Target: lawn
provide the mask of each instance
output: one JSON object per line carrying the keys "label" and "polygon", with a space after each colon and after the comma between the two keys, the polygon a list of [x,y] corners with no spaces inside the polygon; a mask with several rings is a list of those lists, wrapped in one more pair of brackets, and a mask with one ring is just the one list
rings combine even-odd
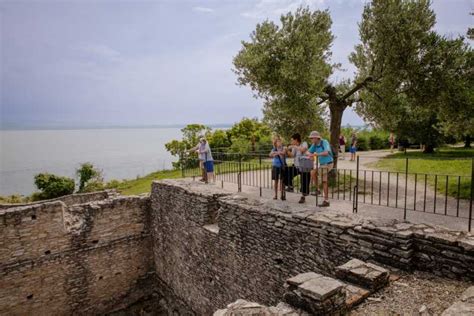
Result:
{"label": "lawn", "polygon": [[432,154],[426,154],[418,152],[397,153],[379,161],[374,165],[379,169],[404,173],[406,165],[406,158],[408,158],[408,171],[410,175],[410,179],[414,180],[416,172],[417,174],[417,179],[422,186],[424,182],[424,175],[427,174],[427,182],[433,189],[435,185],[437,181],[437,191],[443,194],[446,192],[446,178],[448,178],[448,195],[455,197],[459,196],[460,198],[469,199],[471,194],[471,184],[472,160],[474,157],[474,149],[454,148],[443,148]]}
{"label": "lawn", "polygon": [[135,195],[143,193],[148,193],[151,189],[151,184],[153,180],[168,179],[172,179],[181,178],[182,174],[181,170],[164,170],[160,171],[154,172],[143,177],[139,177],[135,179],[131,180],[127,180],[121,181],[118,185],[114,187],[116,189],[120,192],[125,195]]}
{"label": "lawn", "polygon": [[[151,184],[153,180],[170,179],[182,178],[182,170],[163,170],[148,174],[148,175],[131,180],[125,180],[113,187],[123,194],[126,195],[134,195],[151,192]],[[243,172],[251,170],[257,170],[271,167],[271,161],[263,160],[261,164],[256,160],[252,160],[250,161],[243,161],[241,167]],[[238,172],[239,168],[238,162],[234,162],[230,163],[222,164],[215,163],[215,173],[218,174],[234,173]],[[185,170],[185,177],[200,177],[201,173],[200,168],[190,168]]]}

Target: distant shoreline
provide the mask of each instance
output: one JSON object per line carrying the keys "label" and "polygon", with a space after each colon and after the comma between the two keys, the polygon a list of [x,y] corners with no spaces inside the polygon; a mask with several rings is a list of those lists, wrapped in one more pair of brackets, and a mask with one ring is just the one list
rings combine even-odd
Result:
{"label": "distant shoreline", "polygon": [[[179,128],[184,128],[187,124],[174,124],[170,125],[121,125],[99,126],[5,126],[0,126],[0,131],[34,131],[36,130],[41,131],[68,130],[94,130],[117,129],[156,129]],[[224,123],[220,124],[202,124],[214,129],[218,128],[222,128],[226,129],[232,127],[233,123]],[[371,128],[367,125],[354,125],[346,124],[341,127],[349,127],[357,129],[364,129]],[[201,124],[200,122],[195,124]]]}
{"label": "distant shoreline", "polygon": [[[175,124],[171,125],[121,125],[99,126],[14,126],[0,127],[0,131],[18,131],[51,130],[91,130],[118,129],[155,129],[178,128],[183,128],[188,124]],[[225,124],[202,124],[209,127],[214,128],[229,128],[234,124],[230,123],[229,124],[223,123]]]}

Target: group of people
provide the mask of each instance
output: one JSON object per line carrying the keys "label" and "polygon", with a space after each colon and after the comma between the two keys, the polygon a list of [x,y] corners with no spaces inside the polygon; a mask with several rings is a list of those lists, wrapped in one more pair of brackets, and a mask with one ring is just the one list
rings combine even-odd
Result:
{"label": "group of people", "polygon": [[[273,143],[273,147],[269,155],[272,159],[272,179],[274,182],[274,199],[278,199],[278,192],[281,191],[281,200],[286,200],[286,196],[285,191],[294,191],[293,181],[296,176],[300,175],[300,189],[301,195],[299,203],[305,203],[306,196],[310,195],[310,186],[312,182],[316,189],[315,194],[319,194],[319,178],[322,178],[323,193],[324,201],[318,206],[325,207],[330,205],[329,201],[328,186],[328,176],[334,165],[334,159],[332,150],[328,141],[322,138],[319,132],[313,130],[308,137],[311,141],[311,146],[308,146],[307,142],[302,141],[300,133],[296,133],[291,136],[291,144],[285,147],[279,137],[275,137]],[[289,157],[294,158],[293,165],[288,166],[285,160]]]}
{"label": "group of people", "polygon": [[[323,202],[318,206],[325,207],[330,205],[329,201],[328,176],[334,166],[334,155],[329,142],[321,137],[320,133],[316,131],[312,131],[308,137],[312,143],[309,147],[307,142],[303,141],[300,134],[296,133],[291,136],[291,142],[289,146],[284,146],[280,137],[275,137],[273,141],[273,147],[269,155],[272,160],[272,164],[271,177],[274,182],[274,199],[278,199],[278,192],[281,192],[281,200],[286,200],[286,191],[294,192],[294,178],[299,175],[301,197],[298,203],[305,203],[306,196],[310,195],[310,185],[313,184],[317,190],[311,194],[316,195],[320,195],[319,180],[321,178],[323,193]],[[198,153],[199,163],[202,174],[200,181],[207,183],[214,180],[214,161],[209,144],[205,137],[201,137],[198,144],[193,148],[188,151]],[[351,156],[350,160],[354,161],[356,157],[357,137],[354,132],[351,137],[351,143],[350,150]],[[345,159],[345,155],[346,139],[342,134],[339,139],[340,151],[341,152],[340,159]],[[293,163],[291,166],[287,164],[287,158],[293,158]]]}
{"label": "group of people", "polygon": [[[353,132],[351,136],[351,144],[349,148],[349,151],[351,155],[350,160],[351,161],[355,161],[356,157],[357,145],[357,137],[355,132]],[[346,139],[344,135],[340,133],[339,142],[339,148],[340,146],[339,152],[341,153],[340,158],[341,160],[345,160],[345,159]]]}

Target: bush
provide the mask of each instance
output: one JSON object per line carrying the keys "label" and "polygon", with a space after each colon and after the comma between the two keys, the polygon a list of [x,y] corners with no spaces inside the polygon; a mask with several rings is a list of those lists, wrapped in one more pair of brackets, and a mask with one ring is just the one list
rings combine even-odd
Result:
{"label": "bush", "polygon": [[369,144],[367,140],[367,138],[363,137],[358,137],[357,140],[357,149],[360,151],[365,151],[369,150]]}
{"label": "bush", "polygon": [[48,199],[55,198],[73,193],[75,188],[75,184],[73,179],[66,177],[57,176],[52,174],[46,173],[42,173],[35,176],[35,184],[41,192],[34,198],[43,199]]}
{"label": "bush", "polygon": [[386,141],[379,135],[371,135],[369,138],[369,146],[371,150],[375,150],[387,148],[388,146],[388,141]]}
{"label": "bush", "polygon": [[113,179],[115,180],[112,180],[106,183],[105,188],[106,189],[117,189],[122,183],[121,181],[117,180]]}
{"label": "bush", "polygon": [[102,181],[92,180],[94,181],[89,181],[85,186],[81,192],[83,193],[92,192],[101,191],[105,189],[105,185]]}
{"label": "bush", "polygon": [[12,204],[17,203],[21,203],[25,202],[25,200],[21,195],[15,194],[14,195],[6,196],[0,196],[0,203]]}

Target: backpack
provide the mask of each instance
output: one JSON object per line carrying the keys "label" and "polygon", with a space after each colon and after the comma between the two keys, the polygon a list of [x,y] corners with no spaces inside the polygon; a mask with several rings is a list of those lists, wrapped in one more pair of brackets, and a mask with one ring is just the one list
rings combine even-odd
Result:
{"label": "backpack", "polygon": [[[329,143],[329,149],[327,150],[330,156],[334,159],[334,155],[333,152],[332,147]],[[324,140],[321,140],[322,142],[323,151],[327,149],[324,146],[325,143]]]}

